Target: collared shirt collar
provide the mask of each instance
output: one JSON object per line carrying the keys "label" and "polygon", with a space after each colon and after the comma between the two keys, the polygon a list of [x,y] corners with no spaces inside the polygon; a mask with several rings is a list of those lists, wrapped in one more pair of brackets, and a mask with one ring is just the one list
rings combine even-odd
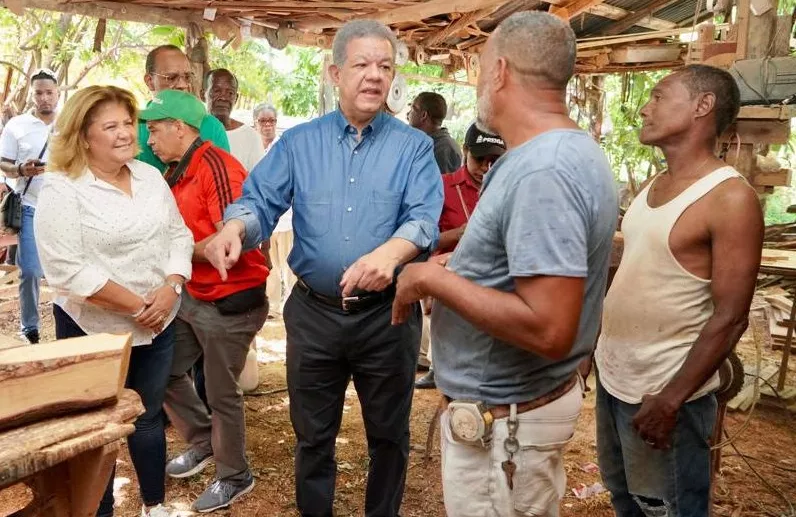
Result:
{"label": "collared shirt collar", "polygon": [[201,138],[197,137],[180,160],[176,164],[171,164],[164,175],[164,177],[169,185],[169,187],[174,187],[185,174],[195,152],[201,147],[204,142]]}
{"label": "collared shirt collar", "polygon": [[[357,130],[346,118],[339,107],[334,111],[337,124],[341,131],[341,140],[348,135],[356,135]],[[362,130],[362,137],[364,137],[371,133],[376,134],[384,126],[386,121],[385,117],[391,116],[381,110],[376,115],[372,121]]]}
{"label": "collared shirt collar", "polygon": [[458,185],[465,184],[474,189],[480,191],[481,187],[475,184],[468,170],[466,165],[462,165],[459,169],[452,173],[451,185]]}

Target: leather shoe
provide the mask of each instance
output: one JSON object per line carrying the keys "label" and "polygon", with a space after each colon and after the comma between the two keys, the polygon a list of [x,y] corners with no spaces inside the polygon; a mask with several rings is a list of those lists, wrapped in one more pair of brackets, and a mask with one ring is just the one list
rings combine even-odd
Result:
{"label": "leather shoe", "polygon": [[430,369],[427,374],[416,380],[415,385],[415,389],[436,389],[434,374],[434,370]]}

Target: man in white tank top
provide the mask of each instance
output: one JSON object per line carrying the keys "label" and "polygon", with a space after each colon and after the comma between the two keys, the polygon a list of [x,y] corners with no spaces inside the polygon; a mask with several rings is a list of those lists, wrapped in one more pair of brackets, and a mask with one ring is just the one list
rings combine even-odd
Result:
{"label": "man in white tank top", "polygon": [[622,260],[605,301],[602,329],[595,356],[598,371],[597,414],[598,456],[602,474],[618,517],[642,516],[703,517],[710,514],[710,442],[716,415],[717,370],[744,332],[760,261],[764,225],[757,194],[739,173],[714,156],[718,136],[734,121],[739,109],[739,91],[732,77],[725,70],[694,64],[665,78],[652,90],[649,102],[642,108],[641,143],[661,147],[669,167],[637,196],[621,223],[625,245]]}

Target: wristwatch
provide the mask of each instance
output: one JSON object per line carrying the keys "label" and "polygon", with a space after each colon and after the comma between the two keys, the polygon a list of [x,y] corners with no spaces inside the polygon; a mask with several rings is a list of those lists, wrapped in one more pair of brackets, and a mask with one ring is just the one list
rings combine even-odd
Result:
{"label": "wristwatch", "polygon": [[182,293],[182,284],[178,282],[168,280],[164,283],[174,289],[175,292],[179,297]]}

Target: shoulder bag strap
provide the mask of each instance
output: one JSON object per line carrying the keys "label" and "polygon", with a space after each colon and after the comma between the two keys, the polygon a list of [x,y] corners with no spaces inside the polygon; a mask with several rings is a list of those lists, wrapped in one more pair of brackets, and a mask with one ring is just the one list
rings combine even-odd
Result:
{"label": "shoulder bag strap", "polygon": [[460,185],[456,184],[455,187],[457,191],[462,207],[466,217],[466,219],[469,223],[470,216],[470,213],[465,202],[460,186]]}

